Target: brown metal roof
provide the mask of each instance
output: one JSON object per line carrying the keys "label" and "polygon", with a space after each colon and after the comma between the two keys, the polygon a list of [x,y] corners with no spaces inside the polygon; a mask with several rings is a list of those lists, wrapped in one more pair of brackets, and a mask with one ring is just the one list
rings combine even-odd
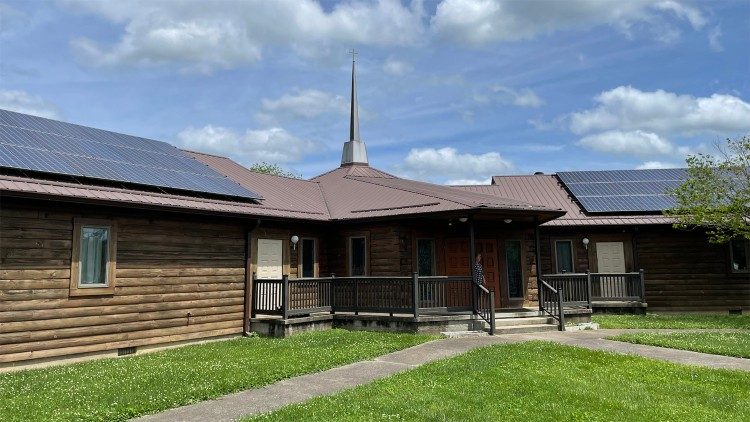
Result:
{"label": "brown metal roof", "polygon": [[615,225],[672,224],[674,219],[658,214],[654,215],[636,216],[632,215],[594,216],[587,215],[568,193],[558,178],[554,175],[521,175],[519,176],[494,176],[492,185],[454,186],[458,189],[541,204],[550,207],[558,207],[566,211],[565,215],[557,219],[544,223],[545,226]]}

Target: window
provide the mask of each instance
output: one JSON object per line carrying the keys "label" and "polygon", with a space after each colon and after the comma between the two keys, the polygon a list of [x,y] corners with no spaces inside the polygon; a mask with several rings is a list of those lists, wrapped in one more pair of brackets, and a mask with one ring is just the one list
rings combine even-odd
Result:
{"label": "window", "polygon": [[349,237],[349,276],[365,276],[367,272],[367,257],[366,236]]}
{"label": "window", "polygon": [[507,270],[508,290],[510,298],[522,298],[524,297],[522,264],[521,241],[517,240],[510,240],[505,241],[506,263]]}
{"label": "window", "polygon": [[730,241],[730,268],[732,272],[739,273],[743,273],[750,272],[750,240],[743,238],[735,238]]}
{"label": "window", "polygon": [[572,241],[568,240],[560,240],[555,242],[556,271],[557,273],[572,272],[574,271],[573,258],[573,250]]}
{"label": "window", "polygon": [[300,268],[299,273],[301,278],[309,278],[316,277],[316,243],[315,239],[308,238],[304,238],[301,240],[300,253]]}
{"label": "window", "polygon": [[70,295],[92,295],[113,294],[114,288],[116,253],[116,227],[114,222],[106,220],[91,220],[77,219],[74,223],[74,241],[72,257]]}
{"label": "window", "polygon": [[435,275],[435,243],[433,239],[417,239],[417,270],[419,276],[431,276]]}

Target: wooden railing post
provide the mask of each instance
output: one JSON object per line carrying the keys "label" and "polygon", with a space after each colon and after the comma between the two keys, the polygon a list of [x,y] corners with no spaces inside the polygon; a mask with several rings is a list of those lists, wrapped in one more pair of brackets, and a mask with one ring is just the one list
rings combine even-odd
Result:
{"label": "wooden railing post", "polygon": [[359,308],[359,277],[355,277],[354,280],[354,314],[358,316]]}
{"label": "wooden railing post", "polygon": [[413,292],[413,310],[414,320],[417,321],[419,316],[419,307],[420,303],[419,292],[419,278],[417,272],[413,272],[412,276]]}
{"label": "wooden railing post", "polygon": [[639,271],[640,287],[640,297],[642,302],[645,302],[645,286],[644,273],[644,269],[640,269]]}
{"label": "wooden railing post", "polygon": [[252,294],[251,301],[252,299],[250,317],[253,318],[255,317],[257,309],[256,305],[258,296],[257,291],[258,285],[257,287],[256,280],[256,274],[254,271],[252,274]]}
{"label": "wooden railing post", "polygon": [[282,278],[282,316],[284,320],[288,319],[289,311],[289,284],[288,275],[283,275]]}
{"label": "wooden railing post", "polygon": [[561,331],[565,331],[565,321],[563,303],[563,289],[561,286],[558,290],[558,296],[559,318],[560,325],[559,330]]}
{"label": "wooden railing post", "polygon": [[496,327],[495,314],[494,302],[495,302],[494,290],[490,290],[490,335],[494,335]]}
{"label": "wooden railing post", "polygon": [[335,273],[331,273],[330,300],[329,302],[331,307],[330,314],[335,314],[335,309],[336,287],[336,278]]}
{"label": "wooden railing post", "polygon": [[587,296],[587,301],[589,310],[590,309],[592,309],[592,278],[591,274],[589,270],[586,270]]}

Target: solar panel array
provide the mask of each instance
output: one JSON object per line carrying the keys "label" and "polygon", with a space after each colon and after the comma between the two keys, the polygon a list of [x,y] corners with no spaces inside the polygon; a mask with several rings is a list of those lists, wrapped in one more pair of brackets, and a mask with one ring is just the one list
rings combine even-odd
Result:
{"label": "solar panel array", "polygon": [[244,188],[168,143],[97,129],[4,110],[0,110],[0,167],[143,185],[250,199],[260,199],[259,195]]}
{"label": "solar panel array", "polygon": [[588,171],[562,172],[557,174],[560,179],[588,213],[639,212],[656,212],[671,208],[675,205],[674,199],[668,192],[678,187],[686,180],[687,176],[685,169],[651,169],[647,170]]}

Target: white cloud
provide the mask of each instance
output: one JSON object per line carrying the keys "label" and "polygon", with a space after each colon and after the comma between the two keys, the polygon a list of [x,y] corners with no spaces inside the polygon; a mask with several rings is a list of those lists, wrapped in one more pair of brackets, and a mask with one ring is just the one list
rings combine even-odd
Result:
{"label": "white cloud", "polygon": [[0,108],[21,113],[29,114],[52,119],[61,120],[63,116],[57,106],[39,96],[33,95],[21,90],[0,90]]}
{"label": "white cloud", "polygon": [[712,50],[716,52],[720,52],[725,49],[721,43],[720,39],[722,35],[722,31],[720,26],[716,26],[710,30],[708,34],[709,44]]}
{"label": "white cloud", "polygon": [[244,164],[250,164],[262,161],[277,163],[299,162],[305,154],[314,152],[320,149],[319,145],[314,142],[301,139],[291,134],[282,128],[271,128],[259,130],[246,130],[243,134],[224,127],[208,125],[202,128],[189,127],[178,134],[178,145],[183,148],[233,157]]}
{"label": "white cloud", "polygon": [[313,89],[298,90],[293,93],[286,94],[277,99],[262,99],[262,112],[255,116],[262,121],[273,121],[273,117],[281,117],[314,118],[326,113],[334,113],[343,115],[347,115],[349,111],[349,101],[342,96],[329,93]]}
{"label": "white cloud", "polygon": [[351,1],[336,5],[328,12],[317,2],[312,0],[251,0],[239,1],[217,0],[207,3],[201,0],[187,0],[175,1],[163,0],[101,1],[69,0],[64,3],[76,10],[97,14],[113,22],[124,25],[124,31],[118,41],[111,45],[102,45],[96,41],[86,38],[75,40],[72,45],[86,63],[97,66],[117,66],[177,63],[185,70],[209,72],[215,69],[228,68],[259,61],[266,47],[289,46],[306,56],[314,56],[355,45],[388,47],[414,45],[420,42],[424,31],[422,3],[417,1],[409,8],[397,0],[383,0],[376,2]]}
{"label": "white cloud", "polygon": [[504,159],[498,152],[490,152],[482,154],[459,153],[457,149],[448,147],[438,149],[432,148],[419,148],[411,149],[400,169],[409,176],[425,180],[429,180],[442,182],[447,181],[466,181],[489,180],[493,175],[511,173],[516,168],[511,161]]}
{"label": "white cloud", "polygon": [[645,169],[656,169],[673,168],[677,168],[681,166],[673,163],[657,161],[647,161],[637,166],[636,169],[640,170]]}
{"label": "white cloud", "polygon": [[392,58],[387,58],[382,67],[383,71],[388,74],[395,76],[402,76],[410,72],[414,69],[411,63],[405,61]]}
{"label": "white cloud", "polygon": [[661,137],[654,133],[646,132],[639,130],[627,132],[619,131],[610,131],[586,136],[579,140],[576,144],[595,151],[616,154],[625,154],[640,157],[663,156],[677,154],[687,154],[689,150],[683,147],[677,147],[668,140]]}
{"label": "white cloud", "polygon": [[679,95],[661,90],[645,92],[629,86],[621,86],[600,94],[594,99],[599,105],[592,109],[574,113],[570,117],[570,127],[573,132],[579,134],[613,129],[623,131],[642,130],[665,135],[669,134],[692,135],[702,133],[716,133],[721,134],[741,132],[750,130],[750,104],[735,96],[722,94],[714,94],[709,97],[695,97],[688,95]]}
{"label": "white cloud", "polygon": [[498,94],[501,101],[509,103],[521,107],[528,107],[537,108],[544,104],[544,100],[531,90],[527,88],[516,90],[507,87],[495,85],[491,88],[493,92]]}
{"label": "white cloud", "polygon": [[446,0],[438,5],[436,13],[431,19],[431,29],[440,37],[473,46],[479,46],[494,42],[513,41],[532,38],[541,34],[547,34],[566,29],[582,29],[602,25],[609,25],[628,33],[632,24],[643,22],[658,25],[658,18],[668,13],[673,14],[679,19],[689,22],[693,29],[699,29],[706,24],[706,19],[700,10],[681,1],[648,0],[612,1],[590,0],[570,0],[566,1],[548,0],[526,1],[504,0]]}

